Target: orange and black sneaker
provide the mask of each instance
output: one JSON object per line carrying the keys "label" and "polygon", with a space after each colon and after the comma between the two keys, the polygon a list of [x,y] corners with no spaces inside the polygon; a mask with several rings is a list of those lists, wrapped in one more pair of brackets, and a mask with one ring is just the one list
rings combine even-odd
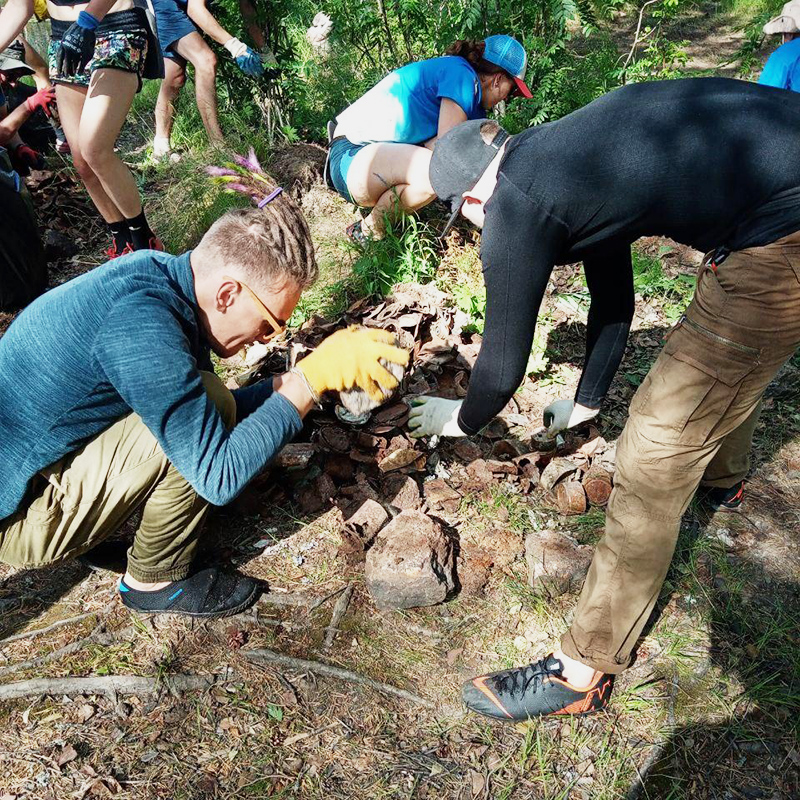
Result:
{"label": "orange and black sneaker", "polygon": [[701,499],[712,511],[732,511],[737,510],[743,501],[745,481],[743,480],[729,488],[723,488],[705,487],[701,489]]}
{"label": "orange and black sneaker", "polygon": [[574,687],[562,677],[563,663],[550,654],[530,665],[477,677],[464,684],[462,691],[463,702],[471,710],[486,716],[509,721],[522,721],[546,715],[583,715],[604,709],[608,703],[613,684],[613,675],[597,673],[592,683],[586,687]]}

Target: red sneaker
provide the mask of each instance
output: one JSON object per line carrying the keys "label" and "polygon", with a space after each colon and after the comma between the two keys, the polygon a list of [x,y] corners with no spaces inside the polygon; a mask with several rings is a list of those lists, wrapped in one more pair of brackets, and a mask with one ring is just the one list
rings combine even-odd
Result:
{"label": "red sneaker", "polygon": [[161,240],[157,236],[153,235],[149,240],[149,249],[164,252],[165,248]]}
{"label": "red sneaker", "polygon": [[113,242],[105,252],[108,260],[113,260],[134,251],[130,243],[126,243],[125,247],[120,251],[116,249],[116,244]]}

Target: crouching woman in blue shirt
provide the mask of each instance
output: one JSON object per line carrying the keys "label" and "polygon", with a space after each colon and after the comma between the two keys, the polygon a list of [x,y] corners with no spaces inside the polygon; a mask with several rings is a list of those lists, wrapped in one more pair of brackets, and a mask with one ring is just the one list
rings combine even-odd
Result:
{"label": "crouching woman in blue shirt", "polygon": [[[230,392],[213,373],[209,350],[228,358],[250,342],[264,342],[282,331],[302,292],[316,278],[317,268],[306,221],[296,204],[285,193],[263,208],[232,211],[217,220],[194,250],[178,256],[147,250],[118,258],[45,294],[24,310],[0,341],[0,561],[24,568],[38,567],[81,555],[106,539],[140,507],[143,515],[128,555],[127,569],[119,585],[122,603],[137,612],[169,612],[205,617],[231,615],[251,605],[258,596],[258,584],[246,576],[214,567],[199,569],[193,564],[208,506],[228,504],[302,426],[302,419],[324,391],[360,387],[373,396],[398,384],[379,361],[407,364],[408,353],[392,346],[389,332],[372,329],[337,330],[287,374]],[[35,368],[43,352],[48,352],[48,370]]]}
{"label": "crouching woman in blue shirt", "polygon": [[460,40],[449,47],[445,56],[412,63],[392,72],[338,116],[329,155],[330,179],[337,191],[348,201],[373,210],[363,221],[355,222],[346,229],[349,237],[361,243],[366,237],[379,238],[384,234],[384,216],[398,207],[403,212],[414,212],[436,198],[428,177],[431,153],[436,139],[461,122],[485,117],[485,112],[512,95],[533,96],[524,81],[527,59],[524,47],[508,35],[495,35],[479,42]]}

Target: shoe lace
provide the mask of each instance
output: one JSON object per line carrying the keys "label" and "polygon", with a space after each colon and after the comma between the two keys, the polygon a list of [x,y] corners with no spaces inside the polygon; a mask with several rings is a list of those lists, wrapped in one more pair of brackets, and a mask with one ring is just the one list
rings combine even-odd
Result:
{"label": "shoe lace", "polygon": [[548,677],[555,675],[560,676],[560,668],[548,667],[548,658],[546,657],[527,666],[511,670],[496,678],[497,687],[500,692],[515,695],[524,695],[530,690],[536,692]]}

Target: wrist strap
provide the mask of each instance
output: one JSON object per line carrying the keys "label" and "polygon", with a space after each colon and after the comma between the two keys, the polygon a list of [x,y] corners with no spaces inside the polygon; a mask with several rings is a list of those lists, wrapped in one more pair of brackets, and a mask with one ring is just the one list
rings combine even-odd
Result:
{"label": "wrist strap", "polygon": [[313,402],[317,408],[321,408],[321,401],[319,396],[311,385],[306,376],[299,367],[293,367],[288,371],[292,374],[299,376],[308,390]]}
{"label": "wrist strap", "polygon": [[100,25],[100,21],[90,13],[86,11],[81,11],[78,16],[77,20],[77,24],[81,27],[88,30],[94,30]]}

